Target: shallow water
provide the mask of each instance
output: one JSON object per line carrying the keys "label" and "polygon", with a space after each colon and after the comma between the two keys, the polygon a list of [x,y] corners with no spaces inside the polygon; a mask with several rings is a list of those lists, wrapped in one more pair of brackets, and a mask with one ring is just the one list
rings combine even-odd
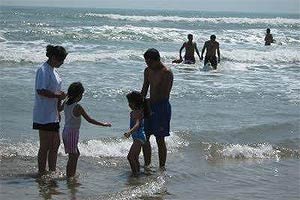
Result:
{"label": "shallow water", "polygon": [[[300,199],[300,172],[299,163],[300,137],[299,123],[300,117],[300,71],[299,67],[300,21],[298,17],[293,15],[280,15],[171,11],[136,10],[25,8],[1,7],[0,53],[1,115],[0,146],[1,166],[0,171],[1,199],[182,199]],[[48,43],[63,45],[70,51],[64,65],[58,70],[62,77],[64,91],[72,81],[81,81],[86,89],[85,94],[81,103],[95,119],[112,121],[113,127],[109,128],[97,127],[84,122],[81,131],[79,148],[81,155],[78,165],[78,176],[73,180],[66,181],[65,174],[66,156],[61,145],[59,152],[57,173],[41,178],[36,178],[37,166],[37,152],[39,147],[37,131],[31,130],[35,71],[46,60],[45,48]],[[172,106],[171,137],[167,138],[168,153],[167,170],[163,172],[158,170],[157,149],[153,137],[153,171],[151,175],[142,174],[140,178],[131,178],[129,165],[126,158],[131,141],[121,137],[129,125],[129,110],[125,96],[131,89],[140,90],[142,84],[145,65],[143,58],[143,52],[151,46],[160,50],[163,62],[171,68],[174,74],[174,84],[170,99]],[[179,49],[189,32],[193,34],[199,50],[211,34],[215,34],[221,46],[221,61],[218,71],[201,72],[202,62],[192,66],[170,64],[177,57]],[[266,47],[262,44],[266,27],[270,27],[276,41],[274,45]]]}

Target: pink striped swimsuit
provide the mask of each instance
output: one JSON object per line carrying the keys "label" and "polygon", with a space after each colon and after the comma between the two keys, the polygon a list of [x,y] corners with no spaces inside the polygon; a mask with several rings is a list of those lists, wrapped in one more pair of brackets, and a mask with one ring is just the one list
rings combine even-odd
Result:
{"label": "pink striped swimsuit", "polygon": [[65,104],[64,106],[65,124],[64,129],[62,135],[64,145],[65,149],[65,153],[79,153],[78,151],[79,131],[81,123],[81,116],[78,117],[74,116],[73,111],[74,108],[77,104],[77,102],[70,105]]}

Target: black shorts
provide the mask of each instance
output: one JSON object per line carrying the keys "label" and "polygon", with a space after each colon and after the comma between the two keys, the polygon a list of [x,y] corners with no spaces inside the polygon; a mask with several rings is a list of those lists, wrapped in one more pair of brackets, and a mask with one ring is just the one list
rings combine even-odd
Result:
{"label": "black shorts", "polygon": [[212,67],[215,69],[217,68],[217,63],[218,65],[217,58],[216,56],[212,56],[208,57],[206,56],[204,61],[204,65],[205,65],[209,62],[210,62]]}
{"label": "black shorts", "polygon": [[187,57],[185,56],[184,60],[184,64],[195,64],[195,58],[193,57]]}
{"label": "black shorts", "polygon": [[58,122],[54,123],[49,123],[45,124],[33,123],[33,129],[40,130],[48,131],[59,132],[59,129],[60,127]]}

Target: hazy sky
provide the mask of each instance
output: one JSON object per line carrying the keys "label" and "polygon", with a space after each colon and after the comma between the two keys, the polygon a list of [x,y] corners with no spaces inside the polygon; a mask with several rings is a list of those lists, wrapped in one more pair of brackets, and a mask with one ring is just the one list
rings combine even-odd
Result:
{"label": "hazy sky", "polygon": [[25,6],[46,6],[67,7],[71,7],[112,8],[116,8],[151,9],[193,10],[206,11],[226,11],[249,12],[272,13],[300,13],[300,0],[1,0],[0,5]]}

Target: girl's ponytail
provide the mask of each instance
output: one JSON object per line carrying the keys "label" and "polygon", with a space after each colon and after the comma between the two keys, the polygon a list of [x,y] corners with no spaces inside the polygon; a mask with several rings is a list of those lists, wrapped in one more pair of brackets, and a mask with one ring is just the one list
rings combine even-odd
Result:
{"label": "girl's ponytail", "polygon": [[84,89],[83,85],[79,82],[74,82],[69,86],[68,90],[66,104],[69,105],[73,104],[75,101],[75,100],[78,96],[83,94],[84,93]]}
{"label": "girl's ponytail", "polygon": [[140,92],[136,91],[133,91],[126,95],[126,96],[129,103],[134,103],[136,108],[137,109],[141,109],[143,110],[144,118],[146,118],[150,117],[151,113],[150,104],[149,99],[144,98]]}

